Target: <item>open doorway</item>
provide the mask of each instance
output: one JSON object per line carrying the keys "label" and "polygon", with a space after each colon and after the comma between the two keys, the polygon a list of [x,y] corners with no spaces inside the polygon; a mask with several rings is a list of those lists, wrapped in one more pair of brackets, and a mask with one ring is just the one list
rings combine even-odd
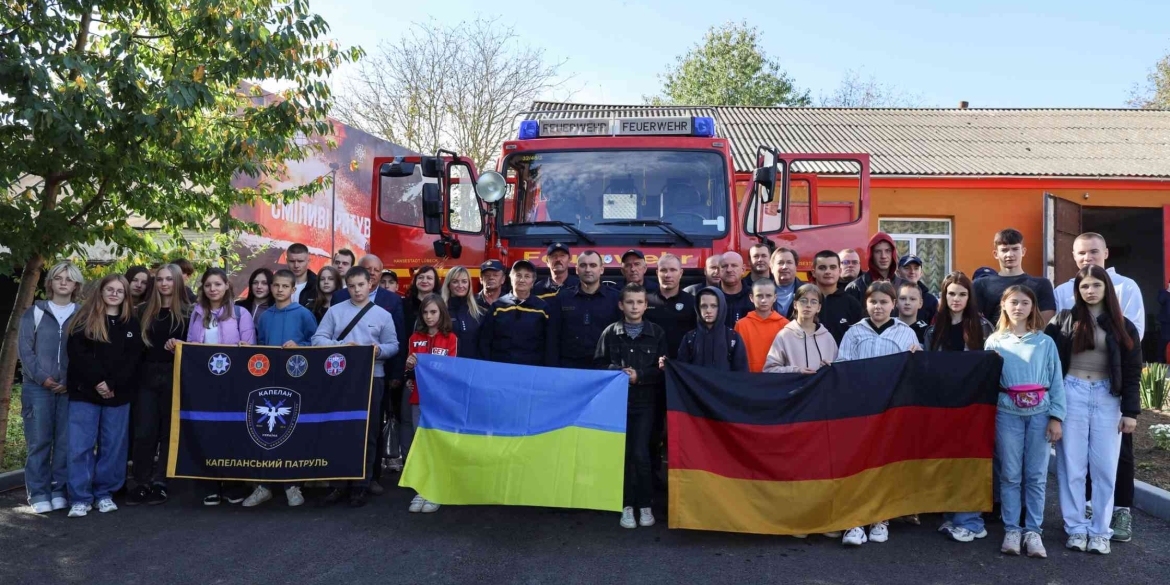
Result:
{"label": "open doorway", "polygon": [[1108,266],[1115,268],[1117,272],[1135,280],[1142,291],[1146,317],[1143,351],[1146,361],[1155,361],[1159,336],[1156,330],[1158,309],[1157,294],[1166,285],[1164,271],[1166,251],[1163,244],[1163,215],[1159,208],[1082,207],[1082,232],[1098,232],[1106,238],[1109,250]]}

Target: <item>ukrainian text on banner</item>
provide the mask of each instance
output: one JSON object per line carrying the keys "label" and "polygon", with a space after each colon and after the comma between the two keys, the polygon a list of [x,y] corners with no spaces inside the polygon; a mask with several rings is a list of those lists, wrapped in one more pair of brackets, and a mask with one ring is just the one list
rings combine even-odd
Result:
{"label": "ukrainian text on banner", "polygon": [[1001,359],[993,352],[919,352],[833,364],[813,375],[732,373],[700,368],[671,361],[667,368],[669,487],[669,527],[771,534],[807,534],[841,530],[916,513],[990,510],[992,503],[991,464]]}
{"label": "ukrainian text on banner", "polygon": [[415,372],[422,414],[400,484],[414,489],[425,498],[440,504],[495,504],[579,508],[620,511],[622,504],[628,377],[623,372],[562,369],[507,364],[419,354]]}
{"label": "ukrainian text on banner", "polygon": [[359,479],[365,476],[365,455],[374,358],[372,346],[299,347],[288,349],[272,347],[181,344],[176,352],[168,477],[241,480],[286,481]]}

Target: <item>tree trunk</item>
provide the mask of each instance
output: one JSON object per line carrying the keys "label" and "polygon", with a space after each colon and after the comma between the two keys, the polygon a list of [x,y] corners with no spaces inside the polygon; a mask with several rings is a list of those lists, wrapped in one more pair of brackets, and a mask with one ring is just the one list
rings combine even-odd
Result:
{"label": "tree trunk", "polygon": [[0,349],[0,461],[3,461],[7,443],[8,414],[10,409],[11,393],[18,354],[18,339],[20,319],[33,301],[45,259],[40,254],[34,254],[25,264],[20,280],[20,284],[14,305]]}

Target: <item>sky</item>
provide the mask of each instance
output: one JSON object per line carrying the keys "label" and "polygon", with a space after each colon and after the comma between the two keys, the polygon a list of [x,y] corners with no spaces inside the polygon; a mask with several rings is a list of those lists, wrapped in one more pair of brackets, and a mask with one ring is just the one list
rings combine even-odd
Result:
{"label": "sky", "polygon": [[[675,0],[671,2],[596,0],[589,2],[494,2],[463,0],[396,4],[371,0],[310,0],[311,9],[331,23],[331,36],[346,46],[359,45],[373,54],[381,41],[394,41],[414,24],[432,21],[453,26],[476,17],[498,18],[500,24],[514,26],[522,42],[545,51],[548,60],[564,62],[565,89],[547,97],[585,103],[636,104],[661,90],[659,75],[702,38],[709,26],[744,21],[761,29],[763,49],[792,77],[799,88],[810,89],[814,98],[832,93],[850,68],[918,97],[924,107],[955,107],[964,99],[973,107],[998,108],[1030,107],[1123,107],[1135,83],[1142,82],[1157,59],[1170,52],[1170,0],[1076,0],[962,1],[857,0],[807,1]],[[334,75],[345,76],[353,70],[346,68]]]}

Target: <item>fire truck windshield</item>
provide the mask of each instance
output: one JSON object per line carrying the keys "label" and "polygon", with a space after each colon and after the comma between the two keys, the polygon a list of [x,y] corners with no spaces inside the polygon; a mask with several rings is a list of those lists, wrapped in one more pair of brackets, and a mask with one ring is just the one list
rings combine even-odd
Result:
{"label": "fire truck windshield", "polygon": [[564,229],[539,222],[563,222],[597,236],[636,234],[642,237],[649,233],[670,234],[654,223],[663,222],[686,236],[708,238],[721,236],[727,228],[729,182],[725,161],[720,153],[699,151],[606,150],[527,153],[516,154],[506,160],[504,168],[509,177],[515,177],[515,216],[506,218],[501,235],[511,236],[564,233]]}

